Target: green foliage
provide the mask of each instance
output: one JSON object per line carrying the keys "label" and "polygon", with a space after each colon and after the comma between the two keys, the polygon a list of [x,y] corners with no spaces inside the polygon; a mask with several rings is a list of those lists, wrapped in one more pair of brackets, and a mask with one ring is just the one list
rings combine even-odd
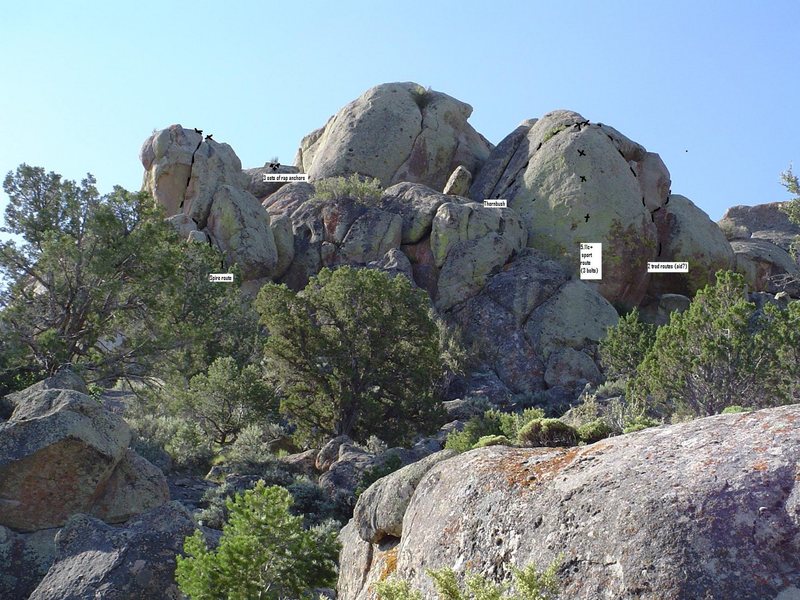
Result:
{"label": "green foliage", "polygon": [[520,445],[536,447],[572,446],[577,444],[578,438],[578,432],[571,426],[558,419],[552,418],[541,418],[532,420],[519,430],[517,440]]}
{"label": "green foliage", "polygon": [[791,222],[796,224],[800,224],[800,181],[793,171],[791,164],[788,169],[781,173],[781,182],[786,188],[788,192],[792,194],[794,198],[781,208],[788,216]]}
{"label": "green foliage", "polygon": [[380,181],[376,178],[363,177],[356,172],[346,178],[341,176],[323,179],[313,183],[315,188],[314,197],[321,200],[336,200],[344,198],[354,199],[362,203],[371,202],[376,202],[381,198],[382,188]]}
{"label": "green foliage", "polygon": [[132,446],[137,452],[164,470],[167,466],[164,461],[164,455],[168,456],[170,465],[179,470],[201,473],[207,472],[214,454],[211,442],[196,422],[180,417],[165,415],[153,415],[144,413],[126,415],[126,420],[132,428],[134,435]]}
{"label": "green foliage", "polygon": [[638,311],[635,307],[631,312],[621,318],[615,326],[609,328],[606,337],[600,341],[598,350],[602,364],[610,380],[624,378],[632,375],[654,343],[657,327],[640,321]]}
{"label": "green foliage", "polygon": [[239,474],[259,474],[269,467],[274,467],[277,461],[276,456],[271,452],[268,440],[263,427],[254,423],[243,426],[238,433],[235,439],[226,450],[224,463],[229,471]]}
{"label": "green foliage", "polygon": [[239,369],[233,357],[219,357],[211,364],[206,372],[193,376],[186,390],[177,385],[168,386],[162,395],[170,397],[169,402],[172,410],[196,421],[209,437],[222,446],[234,441],[245,426],[259,420],[266,420],[277,414],[277,401],[271,388],[265,383],[256,367],[249,365]]}
{"label": "green foliage", "polygon": [[358,486],[355,491],[356,497],[360,496],[367,488],[380,479],[398,470],[403,466],[400,457],[394,454],[390,454],[382,463],[365,471]]}
{"label": "green foliage", "polygon": [[738,405],[731,405],[722,410],[720,414],[730,414],[745,413],[752,412],[752,409],[748,408]]}
{"label": "green foliage", "polygon": [[511,440],[516,439],[519,431],[528,423],[544,416],[544,412],[537,408],[529,408],[520,413],[506,413],[493,409],[485,411],[483,415],[474,417],[469,420],[461,431],[454,431],[449,434],[445,443],[445,448],[455,450],[459,452],[464,452],[473,448],[481,438],[489,436],[504,436]]}
{"label": "green foliage", "polygon": [[613,429],[605,419],[601,418],[598,418],[582,425],[577,428],[577,433],[580,440],[588,444],[594,443],[610,436],[613,434]]}
{"label": "green foliage", "polygon": [[[447,568],[426,571],[433,581],[439,600],[555,600],[558,596],[561,586],[558,576],[558,570],[564,558],[559,556],[541,572],[533,565],[529,565],[522,569],[511,567],[512,581],[507,583],[496,583],[479,574],[468,574],[463,584],[459,582],[458,577],[453,569]],[[407,582],[393,575],[375,585],[379,600],[422,600],[419,591],[413,590]]]}
{"label": "green foliage", "polygon": [[315,482],[306,476],[297,476],[292,483],[286,487],[292,496],[294,501],[291,510],[292,514],[302,516],[305,528],[312,527],[333,520],[343,523],[347,521],[350,515],[342,511],[342,507],[333,501],[328,493]]}
{"label": "green foliage", "polygon": [[207,366],[209,359],[226,347],[243,355],[253,350],[255,319],[245,309],[236,286],[221,286],[207,281],[207,273],[219,269],[219,254],[206,245],[181,241],[154,201],[145,192],[131,193],[119,187],[101,198],[90,174],[79,184],[61,179],[60,175],[23,164],[5,178],[4,188],[9,196],[3,232],[15,234],[20,241],[0,242],[0,273],[6,284],[0,295],[0,330],[4,331],[0,377],[5,383],[22,373],[51,374],[68,363],[90,381],[111,380],[120,377],[136,377],[158,365],[190,375]]}
{"label": "green foliage", "polygon": [[430,315],[430,300],[425,292],[412,288],[406,278],[389,276],[376,270],[341,267],[334,271],[323,269],[301,293],[293,293],[286,285],[268,284],[261,289],[256,306],[269,333],[265,348],[268,370],[282,391],[281,410],[296,426],[298,439],[310,443],[344,434],[362,443],[372,434],[379,433],[390,445],[397,445],[410,440],[415,431],[434,431],[439,423],[442,411],[434,396],[435,383],[443,370],[436,326]]}
{"label": "green foliage", "polygon": [[202,533],[198,531],[184,541],[185,557],[178,556],[175,577],[181,591],[192,600],[250,600],[254,598],[274,599],[306,597],[311,588],[335,585],[338,549],[334,531],[328,528],[303,529],[301,517],[290,515],[292,500],[289,492],[278,486],[267,487],[260,481],[254,488],[227,500],[229,514],[218,548],[212,551],[207,549]]}
{"label": "green foliage", "polygon": [[719,271],[717,275],[717,282],[698,292],[687,311],[673,315],[669,324],[659,329],[653,346],[629,382],[627,394],[629,399],[654,414],[671,414],[677,411],[698,416],[714,414],[732,404],[759,407],[776,405],[788,401],[797,385],[798,370],[796,341],[800,310],[781,309],[768,303],[761,311],[747,299],[743,276],[735,273]]}
{"label": "green foliage", "polygon": [[653,427],[661,425],[661,424],[658,420],[644,416],[638,416],[629,420],[623,429],[623,433],[627,434]]}
{"label": "green foliage", "polygon": [[504,435],[489,435],[480,437],[472,447],[472,449],[498,445],[509,446],[513,445],[509,438]]}

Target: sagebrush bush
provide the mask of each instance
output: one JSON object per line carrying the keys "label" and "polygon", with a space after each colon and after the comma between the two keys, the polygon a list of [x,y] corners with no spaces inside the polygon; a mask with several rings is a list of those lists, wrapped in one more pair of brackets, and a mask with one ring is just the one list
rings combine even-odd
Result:
{"label": "sagebrush bush", "polygon": [[312,527],[333,520],[343,524],[349,516],[341,508],[318,484],[306,476],[301,475],[296,477],[292,483],[286,486],[293,498],[293,503],[291,509],[291,513],[303,517],[305,527]]}
{"label": "sagebrush bush", "polygon": [[518,443],[525,446],[538,447],[573,446],[577,444],[578,438],[577,431],[571,426],[558,419],[548,418],[540,418],[529,422],[519,431],[517,439]]}
{"label": "sagebrush bush", "polygon": [[[204,474],[209,468],[214,455],[213,444],[197,423],[178,417],[165,415],[155,416],[141,414],[126,416],[126,419],[133,432],[132,448],[140,454],[161,468],[168,467]],[[169,465],[164,463],[164,453],[169,457]]]}
{"label": "sagebrush bush", "polygon": [[276,467],[277,457],[270,451],[269,442],[264,429],[258,425],[252,424],[246,426],[241,430],[236,439],[226,450],[224,462],[228,471],[243,474],[258,474],[271,467]]}
{"label": "sagebrush bush", "polygon": [[345,178],[341,176],[328,178],[314,182],[315,189],[314,197],[321,200],[336,200],[344,198],[349,198],[363,202],[377,202],[380,198],[383,190],[379,179],[361,176],[356,172]]}
{"label": "sagebrush bush", "polygon": [[594,443],[610,436],[613,434],[613,429],[605,419],[601,418],[598,418],[577,428],[577,433],[580,440],[588,444]]}
{"label": "sagebrush bush", "polygon": [[752,409],[748,408],[738,405],[731,405],[722,410],[722,414],[730,414],[743,413],[752,412]]}
{"label": "sagebrush bush", "polygon": [[497,445],[510,446],[514,444],[504,435],[491,435],[487,436],[483,436],[473,445],[473,449]]}
{"label": "sagebrush bush", "polygon": [[644,416],[632,418],[623,429],[623,433],[627,434],[643,430],[652,427],[661,425],[661,422],[652,418]]}
{"label": "sagebrush bush", "polygon": [[[497,583],[480,574],[468,574],[461,583],[454,570],[447,568],[425,571],[433,581],[439,600],[556,600],[562,585],[557,574],[564,557],[559,556],[541,572],[533,565],[529,565],[522,569],[511,567],[512,581],[507,583]],[[375,587],[379,600],[423,600],[420,592],[411,588],[408,582],[396,576],[391,576],[377,583]]]}
{"label": "sagebrush bush", "polygon": [[519,431],[529,422],[543,417],[545,413],[539,408],[529,408],[520,413],[505,413],[495,409],[486,410],[483,415],[474,417],[469,420],[461,431],[456,431],[449,433],[444,448],[455,450],[459,452],[464,452],[473,448],[480,438],[487,436],[504,436],[511,440],[516,439]]}

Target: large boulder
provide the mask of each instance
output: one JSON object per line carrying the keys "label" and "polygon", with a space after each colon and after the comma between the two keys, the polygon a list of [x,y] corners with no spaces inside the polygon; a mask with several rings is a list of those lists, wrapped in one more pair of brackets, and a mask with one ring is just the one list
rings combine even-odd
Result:
{"label": "large boulder", "polygon": [[402,181],[422,183],[440,191],[456,167],[461,166],[474,173],[489,154],[491,145],[466,122],[473,110],[470,106],[443,93],[427,90],[414,83],[387,83],[372,88],[340,110],[321,130],[317,130],[303,139],[297,157],[297,167],[308,174],[312,180],[355,173],[378,178],[386,187]]}
{"label": "large boulder", "polygon": [[339,541],[342,547],[339,555],[340,574],[337,586],[337,598],[351,600],[374,600],[376,597],[374,585],[383,580],[395,570],[397,558],[397,548],[398,540],[394,538],[386,538],[378,544],[372,544],[361,539],[353,519],[339,532]]}
{"label": "large boulder", "polygon": [[195,527],[190,513],[179,502],[171,502],[149,512],[119,528],[107,525],[98,519],[80,514],[71,518],[56,537],[56,561],[30,596],[30,600],[88,600],[96,598],[111,600],[177,600],[182,597],[174,580],[175,556],[182,552],[184,538],[193,533]]}
{"label": "large boulder", "polygon": [[0,585],[0,598],[11,600],[18,599],[27,599],[48,571],[54,560],[56,551],[54,539],[59,529],[47,529],[29,533],[18,533],[0,525]]}
{"label": "large boulder", "polygon": [[[422,592],[422,597],[434,597],[432,584],[425,569],[447,567],[481,573],[496,581],[510,579],[511,567],[532,564],[542,567],[562,553],[564,566],[559,571],[562,598],[735,598],[742,600],[797,597],[800,592],[800,428],[800,406],[794,405],[743,414],[720,415],[603,440],[592,445],[567,449],[523,449],[492,447],[467,452],[433,467],[419,483],[406,510],[394,571]],[[345,557],[359,553],[372,558],[352,564],[341,563],[340,600],[376,597],[365,585],[379,575],[378,548],[350,535],[341,554]]]}
{"label": "large boulder", "polygon": [[453,450],[443,450],[404,467],[378,480],[363,492],[359,498],[354,510],[353,520],[359,535],[363,540],[373,543],[379,543],[385,536],[401,537],[405,511],[420,480],[433,466],[458,454]]}
{"label": "large boulder", "polygon": [[22,531],[30,531],[61,526],[71,514],[89,510],[123,456],[131,438],[130,430],[121,417],[107,412],[93,399],[76,391],[50,389],[32,393],[23,399],[18,399],[10,419],[0,425],[0,496],[2,504],[0,524]]}
{"label": "large boulder", "polygon": [[222,185],[215,193],[206,218],[205,226],[208,233],[223,253],[228,263],[236,263],[240,265],[243,279],[252,280],[271,276],[275,272],[278,261],[278,255],[268,213],[250,193],[230,185]]}
{"label": "large boulder", "polygon": [[788,251],[791,245],[800,234],[800,226],[791,222],[786,213],[781,209],[787,204],[784,202],[762,204],[754,206],[735,206],[728,209],[719,222],[720,227],[727,229],[743,229],[754,238],[766,240]]}
{"label": "large boulder", "polygon": [[499,208],[486,208],[477,203],[461,203],[449,202],[439,206],[433,220],[430,241],[430,247],[436,265],[439,269],[436,303],[437,308],[444,311],[474,295],[483,287],[489,275],[498,272],[513,256],[524,248],[527,240],[527,233],[518,216],[512,210]]}
{"label": "large boulder", "polygon": [[107,410],[94,399],[76,389],[55,389],[54,384],[85,390],[85,385],[75,374],[64,372],[12,395],[13,411],[7,421],[0,425],[0,525],[27,532],[61,526],[74,513],[88,513],[115,523],[166,502],[169,498],[163,474],[149,462],[128,449],[132,433],[122,417]]}
{"label": "large boulder", "polygon": [[583,282],[574,280],[568,282],[551,297],[532,311],[525,325],[525,333],[547,361],[552,353],[563,348],[583,349],[595,345],[606,336],[607,330],[618,322],[618,314],[608,301]]}
{"label": "large boulder", "polygon": [[249,181],[242,171],[241,162],[229,145],[206,139],[200,134],[176,124],[152,134],[144,143],[140,152],[140,159],[145,169],[143,186],[166,210],[168,216],[184,212],[192,216],[202,229],[215,193],[221,185],[231,185],[243,190]]}
{"label": "large boulder", "polygon": [[734,259],[730,244],[717,224],[710,220],[709,216],[687,198],[680,195],[670,195],[668,204],[654,215],[660,235],[661,255],[653,260],[673,262],[689,262],[689,273],[664,273],[652,274],[648,293],[654,297],[669,293],[693,296],[698,290],[715,281],[715,273],[719,270],[733,269]]}
{"label": "large boulder", "polygon": [[108,523],[121,523],[147,510],[164,504],[170,500],[170,494],[166,479],[161,470],[129,448],[111,474],[91,508],[90,513]]}
{"label": "large boulder", "polygon": [[479,202],[489,198],[503,198],[519,214],[529,233],[527,245],[540,249],[561,260],[571,273],[579,274],[579,243],[603,243],[603,280],[595,284],[603,296],[613,303],[628,307],[637,305],[644,297],[650,279],[645,265],[657,255],[657,233],[650,213],[665,203],[670,185],[669,173],[660,158],[608,126],[590,123],[577,113],[562,110],[549,113],[541,119],[526,121],[496,147],[470,189],[470,197]]}
{"label": "large boulder", "polygon": [[264,175],[285,174],[295,174],[299,172],[295,166],[267,163],[263,167],[247,169],[243,171],[248,180],[245,189],[261,201],[263,201],[288,183],[282,182],[278,182],[264,181]]}
{"label": "large boulder", "polygon": [[794,297],[800,297],[800,267],[794,259],[782,248],[764,239],[752,238],[745,240],[732,240],[730,244],[735,255],[736,270],[744,274],[747,281],[754,291],[762,291],[774,294],[783,291]]}

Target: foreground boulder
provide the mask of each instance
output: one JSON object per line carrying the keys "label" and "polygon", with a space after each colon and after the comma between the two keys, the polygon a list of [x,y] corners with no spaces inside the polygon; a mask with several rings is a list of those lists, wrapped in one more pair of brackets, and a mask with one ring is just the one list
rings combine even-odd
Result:
{"label": "foreground boulder", "polygon": [[766,292],[774,294],[783,291],[796,298],[800,296],[800,267],[790,254],[780,247],[764,239],[752,238],[741,240],[733,240],[729,243],[733,249],[737,270],[745,275],[746,280],[753,290]]}
{"label": "foreground boulder", "polygon": [[182,551],[184,538],[193,533],[194,525],[190,512],[178,502],[171,502],[142,515],[122,528],[110,526],[97,519],[84,515],[77,515],[71,518],[56,537],[56,561],[30,596],[30,600],[79,600],[99,598],[106,600],[175,600],[182,597],[174,580],[175,556]]}
{"label": "foreground boulder", "polygon": [[162,472],[127,448],[131,440],[130,429],[121,417],[104,409],[96,400],[75,389],[54,389],[53,385],[66,385],[80,389],[86,385],[73,375],[61,374],[10,396],[14,407],[9,420],[0,424],[0,525],[26,532],[62,526],[72,514],[84,512],[116,523],[168,500],[168,491]]}
{"label": "foreground boulder", "polygon": [[356,173],[377,178],[386,186],[405,181],[421,183],[441,191],[455,169],[461,165],[473,174],[490,153],[491,145],[466,122],[472,112],[472,107],[445,94],[425,89],[417,84],[408,82],[377,85],[344,107],[321,129],[314,131],[302,140],[295,164],[313,180]]}
{"label": "foreground boulder", "polygon": [[46,573],[53,562],[55,555],[55,546],[54,539],[59,529],[48,529],[30,533],[17,533],[5,527],[0,526],[0,583],[0,598],[11,600],[20,599],[27,599]]}
{"label": "foreground boulder", "polygon": [[728,599],[796,598],[800,592],[800,433],[800,406],[794,405],[743,414],[719,415],[677,425],[654,428],[572,449],[524,449],[492,447],[471,451],[435,465],[419,483],[404,515],[401,540],[393,548],[376,546],[360,538],[354,525],[344,538],[343,560],[339,585],[340,599],[375,598],[369,583],[391,572],[409,580],[427,598],[435,596],[425,569],[451,566],[462,574],[467,568],[497,581],[510,579],[510,567],[534,563],[542,568],[563,552],[561,598]]}

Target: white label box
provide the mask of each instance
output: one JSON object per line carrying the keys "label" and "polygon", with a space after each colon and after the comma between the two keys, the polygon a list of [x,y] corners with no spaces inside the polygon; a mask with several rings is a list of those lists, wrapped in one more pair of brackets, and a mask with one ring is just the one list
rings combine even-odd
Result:
{"label": "white label box", "polygon": [[284,183],[289,182],[307,182],[309,177],[308,174],[302,173],[273,173],[271,174],[262,174],[262,182]]}
{"label": "white label box", "polygon": [[580,279],[585,280],[602,280],[602,243],[580,243]]}
{"label": "white label box", "polygon": [[489,208],[507,208],[507,199],[485,199],[483,202],[483,206]]}
{"label": "white label box", "polygon": [[223,282],[230,283],[234,282],[234,273],[212,273],[208,275],[208,282]]}
{"label": "white label box", "polygon": [[676,262],[647,262],[647,273],[688,273],[689,269],[689,262]]}

